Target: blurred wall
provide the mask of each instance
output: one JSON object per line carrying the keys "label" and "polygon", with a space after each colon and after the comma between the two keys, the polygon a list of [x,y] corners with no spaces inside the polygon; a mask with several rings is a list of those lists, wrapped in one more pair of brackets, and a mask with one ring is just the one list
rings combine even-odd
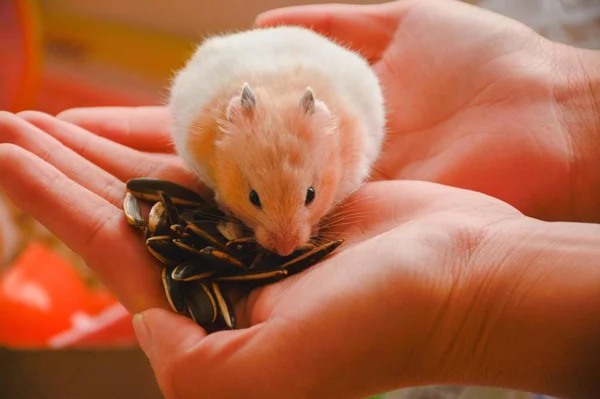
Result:
{"label": "blurred wall", "polygon": [[[28,101],[22,108],[33,108],[55,114],[64,109],[78,106],[160,104],[164,102],[167,87],[174,70],[180,67],[198,42],[206,35],[218,32],[248,28],[257,14],[266,10],[284,6],[328,2],[315,0],[223,0],[215,2],[205,0],[18,0],[23,4],[32,4],[32,11],[25,18],[29,35],[37,38],[28,70],[33,71],[34,88],[29,90]],[[522,21],[550,39],[583,47],[600,48],[600,0],[465,0]],[[345,2],[358,4],[379,3],[375,0],[349,0]],[[13,81],[14,77],[0,75],[0,80]],[[8,57],[0,46],[0,59]],[[0,109],[4,108],[0,86]],[[17,54],[13,48],[10,54]]]}
{"label": "blurred wall", "polygon": [[[20,108],[36,109],[55,114],[67,108],[82,106],[160,104],[164,102],[167,87],[174,70],[180,67],[198,42],[207,35],[223,31],[250,28],[257,13],[277,7],[320,2],[305,0],[267,0],[255,1],[233,0],[212,1],[206,0],[103,0],[24,0],[23,3],[35,4],[26,18],[30,36],[35,36],[34,51],[36,55],[30,59],[34,66],[36,84],[28,103]],[[365,4],[378,1],[353,1],[348,3]],[[0,79],[16,79],[10,76],[0,76]]]}

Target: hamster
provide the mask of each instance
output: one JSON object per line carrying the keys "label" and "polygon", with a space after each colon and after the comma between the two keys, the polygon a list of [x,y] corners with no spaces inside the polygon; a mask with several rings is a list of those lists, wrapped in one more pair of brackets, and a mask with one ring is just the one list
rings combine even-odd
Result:
{"label": "hamster", "polygon": [[366,60],[358,54],[309,29],[289,26],[277,26],[208,37],[200,44],[184,67],[175,74],[171,83],[168,105],[173,127],[172,138],[176,152],[214,194],[215,202],[225,213],[243,222],[252,230],[259,245],[282,256],[288,255],[318,234],[320,222],[336,205],[364,183],[380,154],[385,136],[386,117],[382,89],[377,77]]}

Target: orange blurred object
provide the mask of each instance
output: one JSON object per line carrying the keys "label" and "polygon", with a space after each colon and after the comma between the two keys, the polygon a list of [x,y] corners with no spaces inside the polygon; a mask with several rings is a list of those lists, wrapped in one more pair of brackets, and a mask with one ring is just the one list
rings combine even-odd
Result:
{"label": "orange blurred object", "polygon": [[57,255],[49,248],[41,244],[35,243],[29,246],[6,272],[0,276],[0,345],[8,347],[45,347],[50,338],[73,327],[74,318],[79,315],[93,316],[117,301],[104,291],[95,292],[87,288],[82,278],[70,264]]}

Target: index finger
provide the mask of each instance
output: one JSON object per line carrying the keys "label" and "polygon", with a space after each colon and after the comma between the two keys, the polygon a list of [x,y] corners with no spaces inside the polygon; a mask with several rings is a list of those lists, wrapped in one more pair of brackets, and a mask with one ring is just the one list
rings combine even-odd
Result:
{"label": "index finger", "polygon": [[[257,16],[254,23],[258,27],[266,27],[280,25],[291,25],[302,26],[313,30],[359,53],[371,63],[377,62],[382,56],[393,37],[399,22],[397,11],[399,7],[404,8],[406,4],[398,5],[383,4],[373,5],[339,4],[321,4],[317,5],[305,5],[284,7],[267,11]],[[404,3],[402,0],[393,3]]]}
{"label": "index finger", "polygon": [[57,118],[79,126],[99,136],[105,137],[110,140],[141,151],[148,152],[173,153],[174,149],[170,134],[170,118],[167,108],[162,106],[150,106],[132,107],[116,106],[114,107],[90,107],[69,109],[60,113]]}
{"label": "index finger", "polygon": [[155,267],[138,234],[128,225],[123,216],[122,210],[72,180],[44,160],[18,146],[1,143],[0,148],[0,170],[6,170],[11,172],[0,174],[0,188],[14,204],[37,220],[62,241],[74,252],[81,256],[89,267],[124,306],[133,313],[153,307],[169,308],[162,284],[159,268]]}

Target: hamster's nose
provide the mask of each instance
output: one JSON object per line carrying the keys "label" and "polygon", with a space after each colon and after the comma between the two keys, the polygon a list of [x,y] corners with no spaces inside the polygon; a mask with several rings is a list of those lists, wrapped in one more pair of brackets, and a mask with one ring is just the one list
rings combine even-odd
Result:
{"label": "hamster's nose", "polygon": [[270,239],[274,252],[281,256],[287,256],[291,254],[300,244],[299,242],[300,238],[298,234],[287,231],[282,233],[276,234],[271,235]]}
{"label": "hamster's nose", "polygon": [[288,240],[275,240],[274,250],[278,255],[283,256],[287,256],[291,254],[296,248],[296,241]]}

